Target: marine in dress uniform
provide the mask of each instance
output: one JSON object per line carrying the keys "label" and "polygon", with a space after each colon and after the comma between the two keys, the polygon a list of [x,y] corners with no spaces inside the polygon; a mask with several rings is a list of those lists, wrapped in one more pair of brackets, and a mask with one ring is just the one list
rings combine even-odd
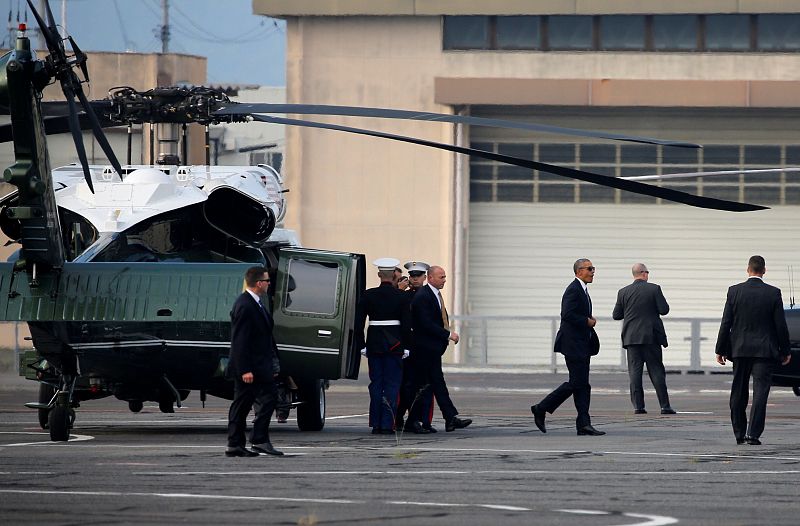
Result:
{"label": "marine in dress uniform", "polygon": [[[378,268],[378,276],[381,281],[380,286],[366,290],[359,303],[357,327],[364,327],[367,318],[369,318],[369,325],[366,331],[365,346],[369,369],[370,419],[373,434],[390,434],[394,432],[395,418],[402,378],[402,360],[409,355],[410,323],[409,296],[396,288],[395,268],[399,265],[399,260],[392,258],[381,258],[372,263]],[[364,342],[364,333],[359,331],[360,339]]]}

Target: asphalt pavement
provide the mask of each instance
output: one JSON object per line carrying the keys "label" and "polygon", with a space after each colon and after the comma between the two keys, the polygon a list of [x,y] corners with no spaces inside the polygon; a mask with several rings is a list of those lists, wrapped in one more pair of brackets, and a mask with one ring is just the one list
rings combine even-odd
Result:
{"label": "asphalt pavement", "polygon": [[34,384],[6,376],[0,377],[0,513],[4,524],[318,524],[489,525],[493,524],[616,525],[797,525],[800,472],[800,400],[787,388],[773,388],[762,446],[736,445],[730,426],[727,404],[730,375],[669,375],[667,379],[676,415],[660,415],[652,388],[645,391],[649,414],[633,415],[624,374],[592,375],[592,423],[609,434],[601,437],[576,436],[573,405],[569,401],[548,418],[546,435],[535,429],[529,407],[564,379],[565,374],[446,373],[452,396],[462,416],[475,420],[469,428],[446,433],[438,410],[434,418],[437,434],[370,435],[367,423],[366,380],[334,382],[327,395],[327,424],[322,432],[300,432],[293,421],[271,425],[272,443],[287,454],[283,457],[225,458],[227,401],[211,398],[203,409],[195,392],[175,414],[162,414],[154,402],[135,415],[114,398],[82,403],[69,443],[50,443],[48,434],[39,427],[35,412],[21,406],[37,397]]}

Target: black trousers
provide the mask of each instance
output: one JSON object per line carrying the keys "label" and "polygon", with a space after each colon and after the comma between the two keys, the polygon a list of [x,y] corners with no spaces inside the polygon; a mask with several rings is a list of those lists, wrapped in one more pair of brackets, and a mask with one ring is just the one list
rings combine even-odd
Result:
{"label": "black trousers", "polygon": [[428,397],[431,390],[441,411],[445,422],[449,422],[453,418],[459,414],[451,399],[443,374],[441,356],[435,357],[426,357],[414,362],[413,375],[415,379],[415,388],[417,403],[413,403],[409,415],[409,420],[427,422],[429,418],[424,414],[426,405],[418,401]]}
{"label": "black trousers", "polygon": [[258,381],[248,384],[242,381],[240,377],[234,379],[234,399],[229,409],[228,438],[228,447],[244,447],[246,443],[246,434],[247,418],[255,402],[257,408],[253,424],[251,439],[251,444],[263,444],[269,442],[269,423],[276,404],[277,396],[276,384],[272,381],[262,382]]}
{"label": "black trousers", "polygon": [[569,379],[545,397],[538,405],[543,409],[551,414],[568,398],[572,396],[577,413],[576,426],[579,429],[591,424],[591,419],[589,413],[591,390],[589,382],[590,356],[577,358],[565,356],[565,360],[569,373]]}
{"label": "black trousers", "polygon": [[[776,363],[774,359],[754,358],[733,358],[733,379],[730,400],[731,418],[734,434],[737,439],[741,439],[747,436],[754,438],[760,438],[765,426],[766,408],[771,385],[771,379]],[[749,387],[751,375],[753,379],[753,402],[751,408],[749,426],[746,413],[749,397]]]}
{"label": "black trousers", "polygon": [[660,407],[664,409],[670,407],[669,398],[666,383],[666,374],[662,359],[662,347],[658,344],[644,344],[642,345],[628,345],[627,350],[627,360],[629,376],[631,401],[635,409],[644,409],[645,407],[642,379],[644,363],[646,363],[648,374],[656,392]]}

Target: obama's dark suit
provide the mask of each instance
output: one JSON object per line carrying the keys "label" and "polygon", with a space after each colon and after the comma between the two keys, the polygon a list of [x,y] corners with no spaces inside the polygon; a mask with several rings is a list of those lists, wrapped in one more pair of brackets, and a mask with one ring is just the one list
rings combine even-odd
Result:
{"label": "obama's dark suit", "polygon": [[564,355],[569,374],[569,380],[563,383],[540,402],[538,407],[552,414],[566,399],[572,395],[577,412],[576,426],[579,430],[592,424],[589,413],[591,388],[589,380],[590,357],[597,354],[599,350],[599,340],[593,327],[589,327],[587,321],[592,315],[591,300],[577,277],[567,287],[562,298],[561,307],[561,323],[555,339],[554,351]]}
{"label": "obama's dark suit", "polygon": [[[733,361],[734,374],[730,396],[731,419],[736,440],[741,442],[746,437],[758,439],[764,430],[767,403],[774,366],[790,354],[789,337],[780,289],[767,284],[757,277],[751,277],[746,282],[729,287],[716,346],[716,354]],[[749,384],[751,374],[753,378],[753,403],[751,409],[749,427],[746,414],[749,392]]]}

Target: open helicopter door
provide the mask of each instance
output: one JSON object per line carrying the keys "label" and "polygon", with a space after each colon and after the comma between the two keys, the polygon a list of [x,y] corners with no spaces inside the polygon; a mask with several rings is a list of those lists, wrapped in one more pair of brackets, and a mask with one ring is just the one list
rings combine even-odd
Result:
{"label": "open helicopter door", "polygon": [[322,379],[357,378],[360,364],[360,356],[355,337],[356,306],[365,286],[365,261],[363,255],[301,248],[280,248],[274,303],[275,335],[281,363],[282,371],[294,377],[317,378]]}

